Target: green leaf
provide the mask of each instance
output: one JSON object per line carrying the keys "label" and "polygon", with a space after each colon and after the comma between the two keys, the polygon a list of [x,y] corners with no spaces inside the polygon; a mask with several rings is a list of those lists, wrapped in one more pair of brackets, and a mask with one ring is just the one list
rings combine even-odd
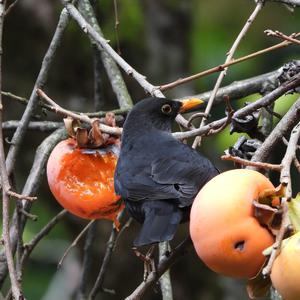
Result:
{"label": "green leaf", "polygon": [[289,208],[288,212],[289,216],[290,219],[294,229],[296,232],[300,231],[300,193],[298,193],[297,196],[290,201],[288,203]]}

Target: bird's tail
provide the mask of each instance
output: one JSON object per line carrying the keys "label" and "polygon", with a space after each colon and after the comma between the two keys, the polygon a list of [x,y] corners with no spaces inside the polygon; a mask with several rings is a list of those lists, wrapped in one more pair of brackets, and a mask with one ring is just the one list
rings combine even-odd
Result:
{"label": "bird's tail", "polygon": [[142,206],[144,214],[144,220],[141,231],[135,240],[133,245],[137,247],[154,243],[171,240],[174,236],[180,222],[181,222],[183,214],[181,210],[173,203],[170,201],[164,201],[155,200],[151,201],[145,201]]}

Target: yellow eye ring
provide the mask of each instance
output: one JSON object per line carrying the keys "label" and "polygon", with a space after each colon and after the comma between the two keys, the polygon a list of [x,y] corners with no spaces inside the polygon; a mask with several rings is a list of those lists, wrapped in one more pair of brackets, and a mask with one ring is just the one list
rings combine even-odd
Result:
{"label": "yellow eye ring", "polygon": [[162,113],[167,114],[167,115],[171,113],[172,112],[172,108],[171,105],[167,104],[164,104],[161,108]]}

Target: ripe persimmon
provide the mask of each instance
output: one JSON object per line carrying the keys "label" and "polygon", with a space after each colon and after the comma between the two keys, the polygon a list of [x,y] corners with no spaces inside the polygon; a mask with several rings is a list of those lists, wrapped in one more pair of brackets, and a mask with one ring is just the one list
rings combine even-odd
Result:
{"label": "ripe persimmon", "polygon": [[196,251],[198,255],[209,268],[216,272],[229,276],[240,278],[252,278],[259,272],[265,260],[262,251],[274,243],[274,238],[267,228],[262,227],[254,215],[253,201],[258,199],[259,194],[265,190],[275,188],[272,184],[265,176],[258,172],[245,169],[237,169],[222,173],[212,179],[201,189],[196,198],[191,209],[190,226],[190,233]]}
{"label": "ripe persimmon", "polygon": [[300,271],[300,232],[298,232],[285,241],[283,243],[280,254],[278,255],[273,264],[271,272],[271,279],[273,285],[283,297],[286,300],[300,300],[300,287],[299,283]]}
{"label": "ripe persimmon", "polygon": [[115,194],[114,189],[114,175],[117,159],[117,155],[104,147],[102,152],[94,151],[90,153],[86,150],[80,149],[76,147],[76,142],[72,137],[57,144],[50,156],[47,165],[47,176],[50,189],[55,198],[62,206],[75,215],[87,219],[94,219],[103,218],[115,220],[118,213],[123,207],[120,197]]}

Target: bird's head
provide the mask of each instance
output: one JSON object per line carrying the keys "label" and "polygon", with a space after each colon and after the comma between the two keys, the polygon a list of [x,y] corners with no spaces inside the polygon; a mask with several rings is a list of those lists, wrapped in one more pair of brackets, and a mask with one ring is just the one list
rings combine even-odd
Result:
{"label": "bird's head", "polygon": [[178,114],[185,112],[198,107],[203,101],[199,99],[195,98],[191,98],[180,101],[177,101],[164,98],[160,98],[150,97],[152,98],[147,98],[140,101],[134,106],[128,116],[124,125],[124,129],[126,130],[126,127],[135,127],[138,129],[149,129],[153,128],[166,131],[170,131],[172,123]]}

